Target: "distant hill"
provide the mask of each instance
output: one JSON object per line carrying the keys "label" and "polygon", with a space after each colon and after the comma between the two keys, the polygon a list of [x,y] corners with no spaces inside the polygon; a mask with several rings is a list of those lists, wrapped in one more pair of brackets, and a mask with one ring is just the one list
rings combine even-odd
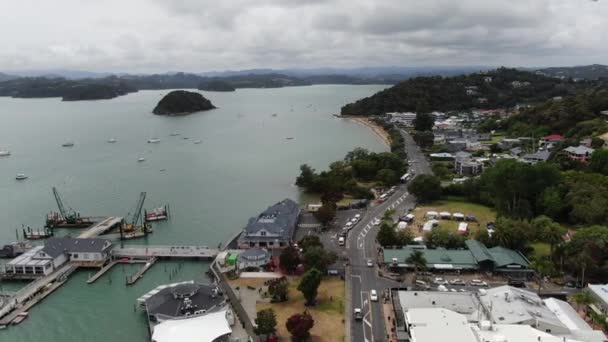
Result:
{"label": "distant hill", "polygon": [[199,84],[198,89],[200,90],[209,91],[224,92],[228,92],[235,91],[236,89],[233,85],[228,82],[218,79],[213,79],[206,82],[202,82],[204,83]]}
{"label": "distant hill", "polygon": [[85,79],[77,81],[60,78],[19,78],[6,81],[0,83],[0,96],[8,96],[20,98],[33,98],[60,97],[66,101],[88,100],[109,99],[129,93],[137,91],[137,89],[131,87],[115,77],[110,77],[103,79]]}
{"label": "distant hill", "polygon": [[582,66],[566,67],[554,67],[539,69],[536,71],[542,74],[553,77],[560,77],[576,79],[581,79],[596,80],[602,78],[608,78],[608,66],[604,65],[596,64],[591,65]]}
{"label": "distant hill", "polygon": [[6,74],[4,73],[0,73],[0,82],[9,80],[13,79],[18,78],[18,76]]}
{"label": "distant hill", "polygon": [[341,114],[346,115],[359,115],[364,116],[379,115],[387,112],[400,111],[411,111],[416,112],[437,110],[441,111],[464,110],[475,108],[502,108],[513,107],[518,104],[524,104],[537,103],[554,97],[571,95],[582,89],[592,87],[586,82],[574,82],[570,80],[562,80],[520,70],[503,68],[492,71],[452,77],[417,77],[402,82],[368,97],[342,107]]}

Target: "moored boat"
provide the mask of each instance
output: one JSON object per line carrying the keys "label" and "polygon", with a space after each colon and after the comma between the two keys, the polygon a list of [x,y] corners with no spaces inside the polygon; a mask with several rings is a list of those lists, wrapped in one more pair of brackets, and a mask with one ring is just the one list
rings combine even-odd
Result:
{"label": "moored boat", "polygon": [[150,140],[149,138],[147,142],[150,143],[159,143],[160,141],[160,139],[156,138],[151,138]]}
{"label": "moored boat", "polygon": [[157,221],[164,220],[168,218],[168,211],[166,205],[165,207],[161,207],[153,209],[151,212],[145,212],[144,216],[146,221]]}
{"label": "moored boat", "polygon": [[66,142],[62,144],[62,147],[73,147],[74,145],[74,143],[72,142]]}
{"label": "moored boat", "polygon": [[28,178],[28,176],[24,174],[17,174],[16,176],[16,180],[24,180]]}
{"label": "moored boat", "polygon": [[0,156],[9,156],[11,155],[10,151],[6,150],[0,150]]}
{"label": "moored boat", "polygon": [[106,142],[111,143],[115,143],[117,140],[115,138],[111,138]]}
{"label": "moored boat", "polygon": [[145,160],[145,158],[141,157],[140,158],[139,157],[137,161],[140,162],[144,162]]}

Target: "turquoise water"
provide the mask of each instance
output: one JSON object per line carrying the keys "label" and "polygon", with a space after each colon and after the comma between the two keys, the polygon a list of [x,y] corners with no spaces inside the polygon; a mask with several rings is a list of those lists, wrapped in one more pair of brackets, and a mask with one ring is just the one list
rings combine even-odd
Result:
{"label": "turquoise water", "polygon": [[[57,209],[50,187],[57,186],[65,203],[85,216],[126,216],[133,211],[140,192],[147,191],[146,209],[169,203],[172,214],[171,220],[154,225],[154,233],[145,239],[127,242],[131,244],[190,244],[216,246],[241,230],[248,218],[276,201],[289,197],[305,203],[306,199],[293,184],[302,162],[321,169],[359,145],[377,152],[388,149],[379,138],[357,123],[332,117],[344,103],[376,93],[386,86],[318,86],[275,89],[241,89],[232,93],[204,93],[219,109],[182,117],[153,116],[150,111],[167,91],[143,91],[106,101],[62,102],[57,99],[22,99],[0,98],[0,150],[9,149],[13,155],[0,158],[0,244],[15,241],[15,230],[23,225],[41,227],[48,211]],[[158,262],[135,286],[124,286],[124,275],[134,272],[134,268],[118,266],[93,285],[87,285],[88,270],[73,274],[68,283],[30,311],[31,316],[20,325],[0,332],[0,341],[147,341],[148,335],[143,314],[133,312],[136,298],[160,284],[183,279],[203,279],[207,264],[199,262]],[[30,178],[19,183],[14,178],[17,173],[26,173]],[[14,289],[20,285],[1,283],[3,290]],[[73,148],[60,147],[65,141],[74,141]],[[154,137],[162,141],[158,144],[148,144],[147,140]],[[77,234],[78,230],[62,230],[59,234]],[[105,142],[111,138],[118,140],[113,145]],[[140,156],[147,160],[138,164]],[[202,144],[193,144],[199,138]],[[180,136],[170,136],[175,131]]]}

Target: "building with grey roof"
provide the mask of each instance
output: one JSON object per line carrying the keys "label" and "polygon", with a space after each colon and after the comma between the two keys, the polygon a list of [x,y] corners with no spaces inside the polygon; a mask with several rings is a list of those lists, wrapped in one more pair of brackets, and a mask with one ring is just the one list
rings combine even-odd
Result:
{"label": "building with grey roof", "polygon": [[551,154],[549,151],[545,150],[541,150],[534,153],[528,154],[523,155],[521,158],[522,161],[527,163],[530,164],[535,164],[539,162],[546,162],[549,158]]}
{"label": "building with grey roof", "polygon": [[271,206],[257,216],[250,219],[239,239],[239,248],[245,249],[254,247],[275,249],[276,248],[283,248],[289,245],[292,241],[299,216],[300,210],[295,202],[290,199],[286,199]]}
{"label": "building with grey roof", "polygon": [[192,281],[163,285],[156,288],[138,299],[139,305],[145,307],[150,322],[158,323],[167,320],[190,316],[201,315],[216,311],[222,309],[226,303],[226,299],[217,286],[213,285],[195,283]]}
{"label": "building with grey roof", "polygon": [[99,266],[103,264],[109,259],[112,246],[111,242],[104,239],[90,238],[52,237],[45,241],[45,245],[36,247],[7,263],[2,270],[4,274],[10,276],[28,276],[35,277],[49,274],[69,261],[77,262],[82,265]]}
{"label": "building with grey roof", "polygon": [[251,268],[261,268],[269,263],[271,259],[271,254],[266,250],[259,248],[250,248],[246,250],[239,253],[239,257],[238,266],[240,270]]}
{"label": "building with grey roof", "polygon": [[572,146],[568,147],[563,150],[570,159],[582,162],[586,162],[590,160],[591,155],[594,151],[595,150],[586,146],[581,145],[576,147]]}

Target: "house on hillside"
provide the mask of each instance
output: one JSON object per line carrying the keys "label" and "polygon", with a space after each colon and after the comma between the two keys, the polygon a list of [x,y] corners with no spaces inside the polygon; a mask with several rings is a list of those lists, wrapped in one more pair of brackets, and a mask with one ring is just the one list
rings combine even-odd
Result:
{"label": "house on hillside", "polygon": [[594,149],[584,146],[581,145],[576,147],[572,146],[569,147],[563,150],[571,160],[574,160],[585,163],[589,161],[591,155],[594,151]]}
{"label": "house on hillside", "polygon": [[542,150],[531,154],[526,154],[521,157],[521,160],[529,164],[535,164],[539,162],[546,162],[549,158],[551,154],[549,151]]}
{"label": "house on hillside", "polygon": [[256,217],[251,217],[239,239],[239,248],[244,249],[252,248],[256,247],[273,249],[286,247],[292,242],[300,211],[296,203],[290,199],[286,199],[271,206]]}

